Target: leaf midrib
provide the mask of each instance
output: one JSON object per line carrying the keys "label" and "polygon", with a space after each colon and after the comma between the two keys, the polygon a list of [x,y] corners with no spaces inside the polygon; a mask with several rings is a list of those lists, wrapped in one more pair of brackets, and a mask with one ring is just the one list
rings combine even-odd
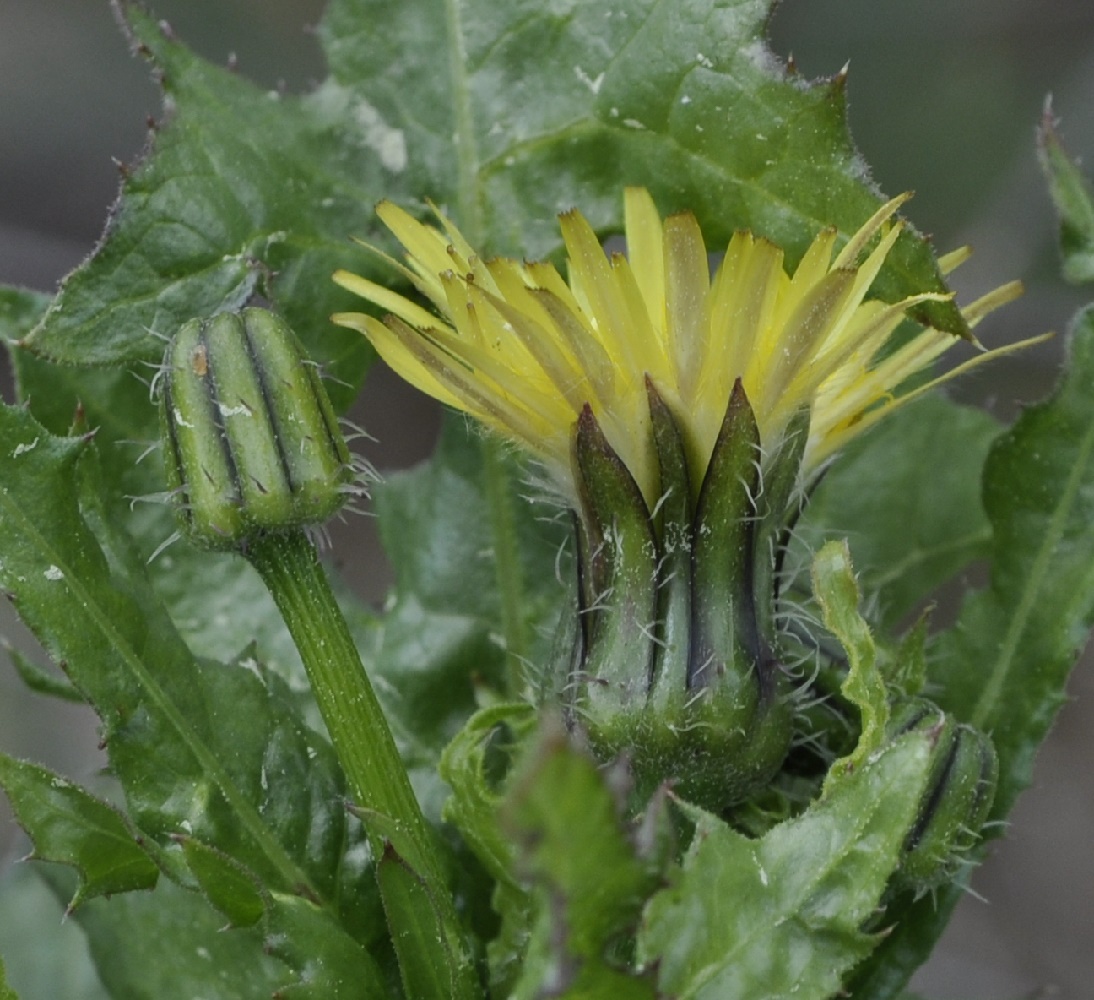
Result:
{"label": "leaf midrib", "polygon": [[1059,502],[1052,513],[1026,580],[1025,587],[999,647],[999,654],[994,663],[971,717],[971,724],[980,729],[987,729],[1015,661],[1019,644],[1028,626],[1052,562],[1052,556],[1062,541],[1067,523],[1094,453],[1094,422],[1090,422],[1080,441],[1078,452]]}

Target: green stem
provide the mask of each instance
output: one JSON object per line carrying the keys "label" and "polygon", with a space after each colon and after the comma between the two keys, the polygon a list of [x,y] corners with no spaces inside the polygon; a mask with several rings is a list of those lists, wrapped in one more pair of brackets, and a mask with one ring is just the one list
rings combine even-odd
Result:
{"label": "green stem", "polygon": [[267,586],[300,653],[318,705],[355,802],[361,807],[374,857],[379,860],[394,847],[420,878],[428,896],[423,906],[385,899],[385,909],[405,982],[421,980],[417,970],[447,963],[445,989],[426,994],[415,990],[415,1000],[447,1000],[480,996],[446,880],[443,864],[355,644],[312,545],[303,531],[297,530],[254,538],[244,552]]}
{"label": "green stem", "polygon": [[525,685],[525,660],[527,649],[523,608],[524,598],[524,583],[508,471],[505,466],[501,443],[484,435],[481,446],[484,472],[484,485],[493,534],[494,565],[498,586],[502,630],[506,654],[506,688],[511,697],[521,697]]}

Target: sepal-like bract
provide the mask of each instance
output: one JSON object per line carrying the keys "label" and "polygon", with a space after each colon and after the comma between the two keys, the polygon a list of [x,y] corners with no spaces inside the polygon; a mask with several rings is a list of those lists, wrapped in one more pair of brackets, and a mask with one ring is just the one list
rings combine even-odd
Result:
{"label": "sepal-like bract", "polygon": [[[680,425],[652,382],[647,380],[651,434],[661,479],[661,500],[652,513],[629,470],[609,445],[591,409],[585,409],[574,430],[573,466],[579,497],[580,642],[563,695],[573,727],[581,729],[602,758],[626,753],[635,775],[638,800],[643,802],[662,782],[671,782],[681,796],[715,810],[740,800],[772,777],[786,755],[791,733],[787,677],[774,652],[774,594],[757,599],[756,584],[774,588],[772,567],[756,568],[774,557],[765,543],[760,551],[757,540],[782,519],[773,512],[766,518],[757,505],[763,469],[756,421],[739,380],[729,402],[723,426],[696,496]],[[797,464],[783,478],[796,482]],[[801,452],[783,451],[796,464]]]}
{"label": "sepal-like bract", "polygon": [[183,531],[195,544],[212,549],[233,549],[256,531],[292,528],[323,521],[346,503],[354,477],[349,454],[317,370],[288,326],[276,314],[250,307],[239,313],[222,313],[209,320],[192,320],[183,326],[168,347],[163,370],[161,404],[167,476]]}

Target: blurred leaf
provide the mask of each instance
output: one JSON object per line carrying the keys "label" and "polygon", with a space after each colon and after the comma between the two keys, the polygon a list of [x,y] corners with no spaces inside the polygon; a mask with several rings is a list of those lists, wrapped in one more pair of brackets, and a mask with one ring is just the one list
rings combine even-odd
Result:
{"label": "blurred leaf", "polygon": [[0,1000],[19,1000],[15,993],[8,984],[4,970],[2,958],[0,961]]}
{"label": "blurred leaf", "polygon": [[611,791],[599,764],[571,744],[560,721],[548,722],[511,781],[502,815],[517,844],[517,870],[537,887],[535,928],[515,996],[529,999],[547,992],[564,997],[655,997],[652,979],[631,973],[605,955],[612,941],[634,929],[641,908],[662,879],[662,858],[641,856],[633,830],[628,829],[623,818],[624,798]]}
{"label": "blurred leaf", "polygon": [[[1019,792],[1030,783],[1034,757],[1065,698],[1066,680],[1094,622],[1094,430],[1094,310],[1088,309],[1078,316],[1070,339],[1070,362],[1059,387],[1046,402],[1028,409],[993,445],[984,470],[984,503],[994,531],[990,587],[967,598],[956,625],[936,638],[929,660],[932,697],[941,707],[991,735],[999,756],[1000,773],[991,819],[1000,821],[1008,814]],[[951,885],[925,901],[906,897],[893,911],[898,925],[859,975],[856,987],[873,1000],[885,1000],[898,994],[915,968],[927,958],[962,890]]]}
{"label": "blurred leaf", "polygon": [[69,905],[73,909],[92,897],[150,888],[157,882],[159,869],[140,845],[140,838],[120,812],[62,777],[41,767],[0,754],[0,784],[7,794],[17,818],[32,840],[35,859],[68,864],[79,872],[79,886]]}
{"label": "blurred leaf", "polygon": [[[9,986],[21,1000],[108,1000],[88,953],[88,941],[75,920],[65,919],[64,904],[39,876],[41,865],[25,864],[6,869],[0,879],[0,952],[4,957]],[[66,871],[72,877],[60,893],[67,902],[76,887],[74,873]]]}
{"label": "blurred leaf", "polygon": [[509,661],[523,670],[528,662],[542,663],[565,592],[556,578],[556,561],[563,538],[561,526],[540,523],[519,490],[525,474],[516,460],[499,454],[498,443],[475,436],[459,418],[448,419],[434,457],[414,469],[396,474],[373,490],[382,540],[396,571],[396,585],[386,614],[372,634],[371,658],[380,696],[393,719],[393,728],[411,761],[434,770],[441,751],[476,708],[476,686],[502,687]]}
{"label": "blurred leaf", "polygon": [[861,929],[874,916],[915,817],[927,775],[929,743],[921,734],[909,734],[882,751],[859,770],[840,776],[823,799],[797,818],[774,827],[758,841],[749,840],[715,817],[690,806],[681,806],[697,827],[682,870],[673,885],[654,896],[647,907],[639,937],[639,962],[657,962],[659,989],[680,1000],[771,1000],[791,996],[805,1000],[825,1000],[839,992],[844,974],[876,946],[877,939]]}
{"label": "blurred leaf", "polygon": [[0,285],[0,339],[9,343],[22,337],[36,325],[49,305],[50,297],[41,293],[9,286]]}
{"label": "blurred leaf", "polygon": [[[894,414],[851,445],[825,475],[796,530],[795,559],[804,561],[803,551],[816,551],[825,539],[847,537],[863,592],[876,604],[878,624],[892,629],[937,587],[974,560],[988,556],[991,534],[980,496],[980,478],[983,461],[999,427],[985,412],[954,404],[936,392]],[[924,474],[924,456],[930,456],[930,475]]]}
{"label": "blurred leaf", "polygon": [[508,995],[521,971],[529,942],[532,918],[530,892],[515,876],[515,847],[502,828],[500,810],[503,799],[500,783],[526,739],[534,733],[537,715],[530,703],[492,705],[475,713],[440,757],[440,777],[450,786],[452,794],[445,803],[443,818],[458,829],[463,839],[493,881],[490,904],[501,920],[501,930],[488,942],[487,951],[492,995]]}
{"label": "blurred leaf", "polygon": [[1089,181],[1063,147],[1056,132],[1056,123],[1049,108],[1047,107],[1038,132],[1038,145],[1039,157],[1060,222],[1060,246],[1063,258],[1063,273],[1066,280],[1075,283],[1094,282],[1094,195]]}

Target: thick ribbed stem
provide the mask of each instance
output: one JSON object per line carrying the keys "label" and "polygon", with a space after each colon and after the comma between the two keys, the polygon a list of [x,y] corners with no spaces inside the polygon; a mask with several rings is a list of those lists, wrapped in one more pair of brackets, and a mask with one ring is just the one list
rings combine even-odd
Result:
{"label": "thick ribbed stem", "polygon": [[[406,983],[414,981],[416,1000],[468,1000],[481,995],[463,941],[452,898],[445,885],[444,868],[380,706],[362,664],[361,658],[312,545],[302,530],[252,538],[244,553],[265,582],[300,653],[321,713],[355,802],[361,807],[374,856],[378,861],[395,849],[431,892],[416,895],[419,905],[407,905],[407,900],[384,900],[392,937]],[[422,990],[423,970],[436,969],[436,989]],[[369,813],[377,814],[376,822],[369,822]]]}

